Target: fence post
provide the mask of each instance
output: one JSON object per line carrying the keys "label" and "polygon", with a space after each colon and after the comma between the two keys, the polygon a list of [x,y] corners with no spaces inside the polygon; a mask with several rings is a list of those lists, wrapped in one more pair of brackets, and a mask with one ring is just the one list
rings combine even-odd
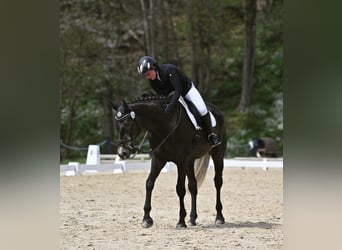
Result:
{"label": "fence post", "polygon": [[87,156],[86,165],[100,165],[100,150],[99,145],[89,145],[88,150]]}

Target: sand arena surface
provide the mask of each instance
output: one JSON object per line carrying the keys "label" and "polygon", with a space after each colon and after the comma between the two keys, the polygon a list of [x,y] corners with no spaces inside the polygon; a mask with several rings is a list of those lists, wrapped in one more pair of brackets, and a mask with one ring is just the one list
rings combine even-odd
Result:
{"label": "sand arena surface", "polygon": [[[198,192],[197,207],[198,218],[196,226],[189,226],[185,229],[175,229],[178,220],[179,206],[178,197],[175,190],[177,175],[176,171],[161,173],[156,182],[152,195],[152,208],[151,215],[155,224],[150,228],[146,229],[141,226],[145,193],[145,181],[148,174],[147,170],[132,172],[128,174],[118,174],[64,177],[60,177],[60,249],[187,249],[283,249],[283,169],[271,169],[267,171],[260,169],[241,169],[225,168],[223,174],[222,201],[226,224],[218,226],[214,224],[216,212],[215,207],[215,199],[216,195],[213,178],[214,170],[209,170],[205,179]],[[190,195],[188,191],[184,199],[187,213],[186,222],[189,218],[190,208]]]}

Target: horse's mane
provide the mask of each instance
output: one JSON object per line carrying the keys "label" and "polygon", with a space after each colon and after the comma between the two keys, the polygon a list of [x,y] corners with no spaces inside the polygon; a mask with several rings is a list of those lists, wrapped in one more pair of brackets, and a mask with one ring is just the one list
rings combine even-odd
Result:
{"label": "horse's mane", "polygon": [[129,103],[140,103],[145,102],[143,103],[150,102],[156,102],[158,103],[163,102],[163,103],[169,100],[169,97],[167,96],[163,96],[150,93],[146,94],[144,94],[141,96],[135,98]]}

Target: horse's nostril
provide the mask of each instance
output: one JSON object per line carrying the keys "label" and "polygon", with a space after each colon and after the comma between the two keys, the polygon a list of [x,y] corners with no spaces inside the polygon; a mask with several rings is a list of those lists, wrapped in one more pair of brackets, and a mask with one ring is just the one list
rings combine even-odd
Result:
{"label": "horse's nostril", "polygon": [[128,157],[128,153],[126,152],[121,152],[120,154],[119,152],[119,157],[122,159],[127,159]]}

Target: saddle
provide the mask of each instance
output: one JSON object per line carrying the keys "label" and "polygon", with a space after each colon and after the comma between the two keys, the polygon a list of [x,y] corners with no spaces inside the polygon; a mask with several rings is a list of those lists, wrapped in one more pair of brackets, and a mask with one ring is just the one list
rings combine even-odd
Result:
{"label": "saddle", "polygon": [[[200,130],[202,126],[201,116],[200,115],[197,109],[193,103],[184,99],[181,95],[178,100],[179,102],[184,108],[189,118],[194,126],[196,130]],[[216,125],[216,120],[215,118],[210,111],[209,111],[211,119],[212,127],[215,127]]]}

